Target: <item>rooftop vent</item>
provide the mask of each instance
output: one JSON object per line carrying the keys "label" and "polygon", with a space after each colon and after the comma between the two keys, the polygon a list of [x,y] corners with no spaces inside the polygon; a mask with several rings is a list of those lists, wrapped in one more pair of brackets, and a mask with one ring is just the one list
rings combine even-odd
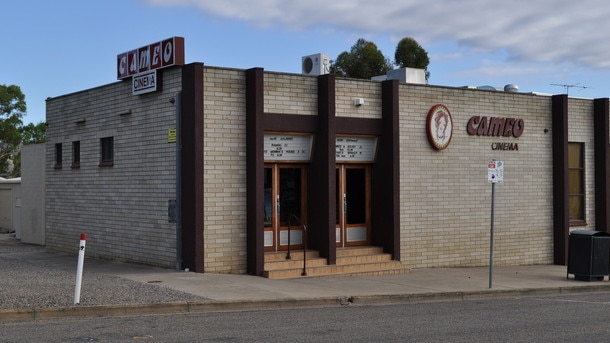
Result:
{"label": "rooftop vent", "polygon": [[504,86],[504,91],[507,92],[515,93],[519,91],[519,87],[517,85],[513,84],[508,84]]}
{"label": "rooftop vent", "polygon": [[399,80],[399,82],[403,83],[426,84],[425,75],[425,69],[403,67],[405,68],[396,69],[388,71],[385,75],[381,75],[372,77],[371,80],[376,81],[394,80]]}

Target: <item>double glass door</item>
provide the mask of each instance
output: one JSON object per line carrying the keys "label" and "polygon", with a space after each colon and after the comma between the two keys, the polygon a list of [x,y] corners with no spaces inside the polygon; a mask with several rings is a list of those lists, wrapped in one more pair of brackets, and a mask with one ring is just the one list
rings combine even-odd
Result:
{"label": "double glass door", "polygon": [[359,245],[365,245],[370,244],[370,166],[366,165],[352,165],[342,164],[337,167],[336,172],[336,245],[341,247]]}
{"label": "double glass door", "polygon": [[287,250],[289,241],[291,249],[302,247],[303,239],[303,232],[299,220],[305,222],[306,214],[306,194],[305,190],[306,182],[305,167],[301,165],[289,164],[266,164],[264,171],[264,239],[265,251]]}
{"label": "double glass door", "polygon": [[[302,248],[303,240],[303,231],[299,220],[305,223],[307,215],[306,208],[306,166],[298,164],[265,164],[264,173],[264,241],[265,251],[287,250],[289,239],[291,248]],[[342,164],[336,168],[336,244],[340,247],[370,244],[370,165]]]}

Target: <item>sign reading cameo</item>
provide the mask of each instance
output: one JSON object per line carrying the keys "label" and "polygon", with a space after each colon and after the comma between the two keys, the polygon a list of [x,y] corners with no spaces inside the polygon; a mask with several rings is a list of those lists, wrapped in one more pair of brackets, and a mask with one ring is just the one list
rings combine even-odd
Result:
{"label": "sign reading cameo", "polygon": [[435,105],[429,110],[426,123],[427,135],[429,142],[434,149],[441,150],[447,148],[451,141],[453,132],[453,122],[451,114],[446,106],[439,104]]}

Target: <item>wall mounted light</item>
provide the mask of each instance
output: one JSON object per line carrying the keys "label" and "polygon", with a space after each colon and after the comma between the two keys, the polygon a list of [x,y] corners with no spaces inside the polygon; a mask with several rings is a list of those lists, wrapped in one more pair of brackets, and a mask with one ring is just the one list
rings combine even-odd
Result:
{"label": "wall mounted light", "polygon": [[353,102],[354,104],[354,106],[359,107],[363,105],[364,103],[364,99],[362,98],[354,98]]}
{"label": "wall mounted light", "polygon": [[132,114],[132,110],[130,109],[127,110],[120,113],[119,112],[119,116],[123,116]]}
{"label": "wall mounted light", "polygon": [[84,118],[79,118],[74,122],[77,124],[81,124],[86,122],[86,118],[82,117]]}

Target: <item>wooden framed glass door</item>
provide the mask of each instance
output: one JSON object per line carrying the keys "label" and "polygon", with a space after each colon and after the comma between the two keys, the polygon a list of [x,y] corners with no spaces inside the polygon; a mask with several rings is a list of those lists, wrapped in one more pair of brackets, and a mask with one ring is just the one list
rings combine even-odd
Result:
{"label": "wooden framed glass door", "polygon": [[342,164],[337,167],[336,172],[336,240],[337,246],[346,247],[344,246],[365,245],[370,244],[370,166],[366,165],[352,165]]}
{"label": "wooden framed glass door", "polygon": [[306,178],[304,166],[295,164],[266,164],[264,171],[264,239],[265,251],[287,250],[290,236],[290,248],[297,248],[302,247],[303,233],[298,220],[306,222]]}

